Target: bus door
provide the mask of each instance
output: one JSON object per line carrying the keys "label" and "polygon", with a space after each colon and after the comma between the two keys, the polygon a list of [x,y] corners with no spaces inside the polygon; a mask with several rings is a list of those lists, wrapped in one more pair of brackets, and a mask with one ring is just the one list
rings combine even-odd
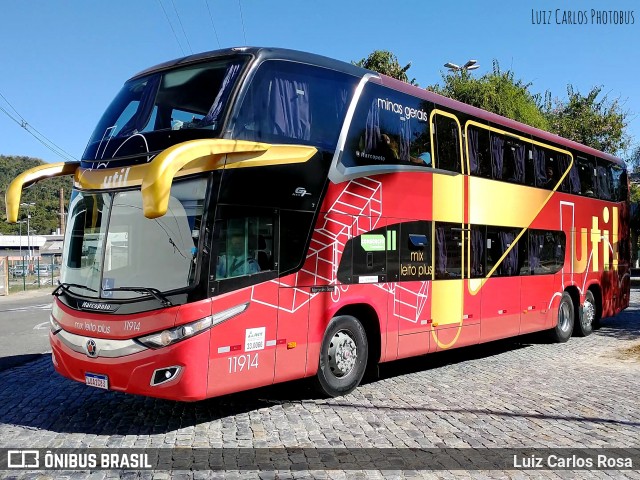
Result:
{"label": "bus door", "polygon": [[[387,327],[388,340],[387,349],[390,358],[401,358],[428,353],[430,351],[432,322],[431,311],[431,289],[433,284],[432,257],[432,221],[413,221],[409,219],[399,219],[398,223],[387,226],[387,261],[390,281],[394,282],[389,300],[389,321]],[[397,337],[397,345],[393,342]]]}
{"label": "bus door", "polygon": [[477,342],[478,332],[477,327],[465,328],[476,324],[479,319],[465,315],[465,260],[468,248],[464,239],[468,230],[464,207],[468,180],[464,175],[466,167],[463,154],[461,127],[457,117],[450,113],[435,109],[431,114],[432,156],[434,160],[433,191],[432,205],[433,211],[432,237],[434,241],[432,253],[434,277],[431,302],[432,336],[436,349],[440,350]]}
{"label": "bus door", "polygon": [[215,279],[213,290],[212,313],[215,324],[217,315],[223,319],[212,328],[209,368],[208,387],[210,396],[266,385],[273,383],[275,367],[279,294],[278,282],[272,281],[277,277],[275,260],[271,257],[265,258],[264,253],[269,252],[277,240],[276,219],[273,209],[250,207],[228,207],[222,206],[217,209],[214,230],[214,245],[210,276]]}

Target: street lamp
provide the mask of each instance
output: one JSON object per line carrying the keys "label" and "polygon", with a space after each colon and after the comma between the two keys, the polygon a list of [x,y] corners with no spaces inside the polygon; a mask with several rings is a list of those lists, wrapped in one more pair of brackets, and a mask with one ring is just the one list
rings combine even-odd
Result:
{"label": "street lamp", "polygon": [[[29,223],[31,216],[28,210],[27,212],[27,226],[28,248],[28,256],[30,260],[32,256],[31,250],[30,233],[30,223]],[[26,207],[31,207],[35,206],[35,203],[31,202],[32,203],[22,203],[19,205]]]}
{"label": "street lamp", "polygon": [[26,221],[25,220],[21,220],[17,222],[19,225],[19,255],[22,259],[22,234],[21,232],[22,228],[22,224],[26,223]]}
{"label": "street lamp", "polygon": [[450,69],[451,72],[464,71],[474,70],[480,67],[477,63],[477,60],[473,60],[469,60],[462,66],[449,62],[443,65],[445,66],[445,67]]}

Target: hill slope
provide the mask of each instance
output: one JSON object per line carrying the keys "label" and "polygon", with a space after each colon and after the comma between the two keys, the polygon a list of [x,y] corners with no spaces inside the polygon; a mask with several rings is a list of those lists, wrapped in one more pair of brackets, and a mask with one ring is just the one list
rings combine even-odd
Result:
{"label": "hill slope", "polygon": [[[59,226],[59,194],[60,188],[64,188],[65,206],[65,213],[67,207],[72,185],[72,176],[44,180],[24,190],[22,195],[21,202],[36,203],[31,209],[30,227],[33,234],[49,234],[55,231]],[[7,224],[6,219],[5,194],[9,184],[16,176],[28,169],[46,163],[39,159],[29,157],[0,155],[0,234],[19,234],[20,224]],[[20,207],[19,219],[26,219],[27,211],[26,207]],[[22,224],[22,234],[26,235],[26,224]]]}

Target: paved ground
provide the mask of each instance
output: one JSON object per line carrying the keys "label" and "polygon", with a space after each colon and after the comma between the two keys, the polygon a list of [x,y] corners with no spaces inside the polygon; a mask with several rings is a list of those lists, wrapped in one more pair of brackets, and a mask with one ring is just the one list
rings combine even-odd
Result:
{"label": "paved ground", "polygon": [[[0,373],[0,447],[192,447],[215,448],[249,447],[376,448],[508,447],[555,448],[592,447],[640,447],[640,355],[623,355],[624,350],[640,343],[640,290],[632,291],[632,307],[616,318],[605,321],[601,330],[586,338],[572,338],[566,345],[549,344],[539,336],[528,336],[385,365],[381,370],[382,378],[363,385],[346,397],[327,400],[317,399],[302,381],[192,404],[149,399],[91,389],[55,375],[48,355],[22,366]],[[215,472],[206,471],[142,472],[95,471],[90,478],[257,478],[459,478],[640,478],[637,464],[634,471],[485,471],[316,470],[264,472],[251,471]],[[44,478],[83,478],[88,474],[79,472],[53,472]],[[41,478],[41,472],[14,475],[19,478]]]}

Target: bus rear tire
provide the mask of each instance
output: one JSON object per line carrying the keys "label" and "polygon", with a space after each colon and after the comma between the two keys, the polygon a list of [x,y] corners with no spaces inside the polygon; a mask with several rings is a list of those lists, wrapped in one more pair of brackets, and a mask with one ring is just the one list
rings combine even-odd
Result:
{"label": "bus rear tire", "polygon": [[316,387],[322,395],[334,397],[348,394],[358,386],[364,375],[368,358],[368,343],[366,333],[361,323],[354,316],[345,315],[335,317],[331,320],[324,335],[321,347],[318,371],[316,377]]}
{"label": "bus rear tire", "polygon": [[593,332],[596,315],[596,307],[594,295],[589,289],[586,294],[584,303],[582,309],[582,313],[580,316],[580,320],[576,326],[576,336],[585,337],[589,335]]}
{"label": "bus rear tire", "polygon": [[575,321],[573,300],[568,292],[563,292],[558,311],[558,320],[556,326],[550,330],[551,338],[558,343],[563,343],[568,341],[572,334]]}
{"label": "bus rear tire", "polygon": [[596,298],[601,298],[595,294],[599,292],[594,293],[591,289],[587,291],[585,302],[590,298],[591,303],[592,302],[594,310],[594,315],[592,325],[593,330],[598,330],[601,326],[602,309],[600,301]]}

